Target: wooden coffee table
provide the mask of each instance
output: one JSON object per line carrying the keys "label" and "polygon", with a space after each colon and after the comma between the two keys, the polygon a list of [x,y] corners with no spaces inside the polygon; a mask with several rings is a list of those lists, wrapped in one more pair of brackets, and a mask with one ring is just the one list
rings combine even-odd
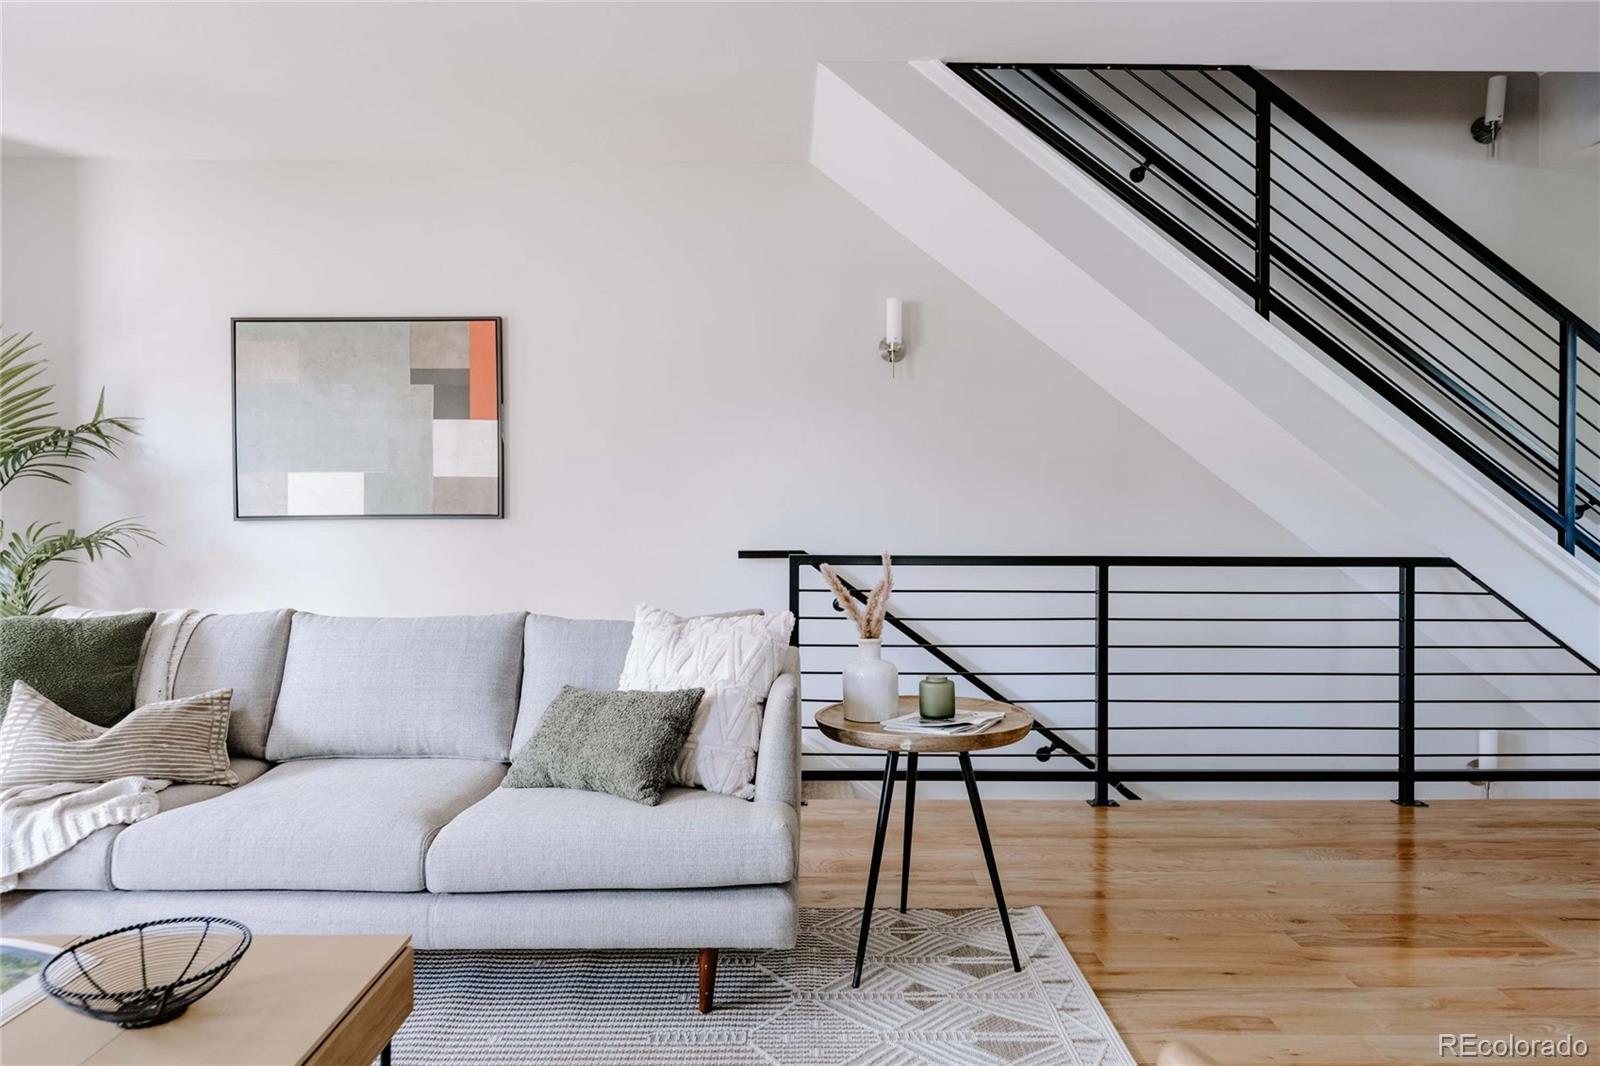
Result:
{"label": "wooden coffee table", "polygon": [[[128,1030],[72,1012],[48,996],[0,1028],[5,1066],[133,1066],[226,1066],[234,1063],[321,1066],[367,1065],[377,1058],[389,1064],[389,1042],[412,1010],[413,952],[407,935],[289,936],[257,935],[236,968],[219,986],[173,1021],[149,1028]],[[31,936],[27,939],[66,945],[74,936]]]}
{"label": "wooden coffee table", "polygon": [[[954,736],[891,733],[879,724],[845,720],[842,704],[832,704],[817,711],[815,721],[822,734],[837,742],[887,752],[886,764],[855,963],[852,987],[859,987],[892,798],[899,754],[907,754],[905,817],[902,865],[900,912],[905,912],[907,905],[918,753],[957,753],[993,891],[1015,970],[1020,972],[1021,968],[969,752],[1013,744],[1027,736],[1033,725],[1032,715],[1014,706],[994,701],[962,697],[956,700],[957,712],[1002,711],[1003,717],[980,732]],[[900,714],[917,712],[918,696],[900,696]]]}

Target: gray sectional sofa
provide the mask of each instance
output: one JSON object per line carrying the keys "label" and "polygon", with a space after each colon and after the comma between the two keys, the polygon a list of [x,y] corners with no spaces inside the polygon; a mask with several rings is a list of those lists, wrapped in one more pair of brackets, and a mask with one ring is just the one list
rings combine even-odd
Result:
{"label": "gray sectional sofa", "polygon": [[176,696],[229,686],[236,693],[229,742],[239,787],[175,785],[160,793],[161,813],[131,826],[107,826],[20,879],[18,890],[0,897],[0,921],[7,935],[90,932],[155,917],[200,914],[232,916],[261,933],[404,932],[421,948],[764,948],[792,946],[795,938],[799,813],[799,711],[797,663],[792,660],[771,690],[765,707],[753,801],[674,787],[655,808],[606,795],[571,790],[498,788],[511,756],[529,737],[562,684],[614,689],[631,636],[631,623],[520,614],[427,618],[353,618],[275,611],[207,617],[195,630],[176,668]]}

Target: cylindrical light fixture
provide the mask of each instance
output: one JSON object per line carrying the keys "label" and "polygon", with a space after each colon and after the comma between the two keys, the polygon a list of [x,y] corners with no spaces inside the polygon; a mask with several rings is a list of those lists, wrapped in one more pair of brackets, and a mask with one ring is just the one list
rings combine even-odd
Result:
{"label": "cylindrical light fixture", "polygon": [[905,357],[903,334],[903,306],[901,298],[891,297],[886,299],[885,314],[885,335],[878,347],[880,357],[891,364],[891,368]]}
{"label": "cylindrical light fixture", "polygon": [[1474,140],[1489,147],[1491,157],[1497,155],[1499,137],[1504,124],[1507,81],[1507,75],[1497,74],[1488,79],[1484,115],[1472,122],[1471,131]]}
{"label": "cylindrical light fixture", "polygon": [[1499,766],[1500,738],[1498,729],[1479,729],[1478,734],[1478,769],[1485,770],[1497,770]]}

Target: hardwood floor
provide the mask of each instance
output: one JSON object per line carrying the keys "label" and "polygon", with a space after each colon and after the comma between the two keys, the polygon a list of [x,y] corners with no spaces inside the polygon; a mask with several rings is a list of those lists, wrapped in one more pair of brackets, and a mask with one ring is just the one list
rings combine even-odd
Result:
{"label": "hardwood floor", "polygon": [[[985,804],[1009,904],[1043,906],[1140,1063],[1153,1062],[1167,1041],[1183,1039],[1220,1063],[1437,1063],[1440,1033],[1585,1039],[1592,1061],[1600,1061],[1600,802],[1455,800],[1412,811],[1383,802],[1140,802],[1097,811],[1078,801],[1009,801]],[[801,902],[813,906],[861,906],[876,808],[875,800],[814,799],[803,812]],[[967,803],[920,800],[909,898],[912,906],[960,907],[993,905]],[[901,813],[898,795],[878,893],[879,907],[898,901]]]}

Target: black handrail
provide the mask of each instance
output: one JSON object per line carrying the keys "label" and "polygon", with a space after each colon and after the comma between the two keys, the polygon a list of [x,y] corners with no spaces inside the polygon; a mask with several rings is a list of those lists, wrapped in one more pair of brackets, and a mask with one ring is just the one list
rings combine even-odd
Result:
{"label": "black handrail", "polygon": [[[1458,564],[1436,557],[977,555],[895,555],[899,582],[892,599],[938,595],[941,621],[1028,627],[1030,637],[990,641],[934,637],[897,613],[892,628],[908,639],[888,645],[939,669],[904,668],[903,676],[950,672],[987,697],[1034,708],[1047,744],[1038,750],[979,755],[988,778],[1087,782],[1096,805],[1115,806],[1109,791],[1138,799],[1125,782],[1391,782],[1396,802],[1416,806],[1418,782],[1600,781],[1600,749],[1522,751],[1536,765],[1485,770],[1464,765],[1476,753],[1447,739],[1491,727],[1512,735],[1600,737],[1600,725],[1531,724],[1521,713],[1487,721],[1490,708],[1559,704],[1600,709],[1600,669]],[[877,568],[879,556],[793,551],[740,551],[739,558],[785,560],[789,606],[798,619],[792,640],[802,655],[802,706],[810,710],[836,699],[844,614],[823,582],[804,578],[821,566]],[[1061,615],[1080,628],[1068,637],[1054,619],[1027,620],[1034,612],[1020,609],[998,617],[992,606],[1006,596],[1078,598]],[[1189,738],[1259,735],[1263,750],[1205,750]],[[1314,733],[1352,739],[1350,745],[1297,741],[1303,750],[1266,750],[1266,738]],[[1017,680],[1015,696],[996,687],[999,676],[1094,688],[1056,689],[1037,699]],[[1020,568],[1072,573],[1073,580],[1031,574],[1024,588],[986,576]],[[875,770],[806,767],[809,779],[869,780]],[[1593,679],[1593,689],[1565,680],[1518,696],[1510,685],[1529,679]],[[1021,650],[1031,659],[989,669],[986,649]],[[1080,769],[1011,769],[1017,759],[1050,763],[1064,754]],[[1319,623],[1311,640],[1264,630]],[[1175,643],[1165,636],[1174,621],[1204,628]],[[1298,575],[1294,582],[1243,576],[1267,568]],[[1494,689],[1458,689],[1453,678],[1485,678]],[[928,568],[960,570],[920,584],[912,575]],[[1151,751],[1141,739],[1165,735],[1183,743]],[[1349,657],[1388,651],[1393,663],[1351,662]],[[1094,718],[1064,723],[1053,717],[1074,707]],[[1063,734],[1094,738],[1092,749],[1080,750]],[[1272,764],[1287,758],[1319,760],[1309,768]],[[1392,733],[1393,746],[1375,745],[1357,740]],[[924,779],[955,780],[955,771],[930,770]],[[1150,596],[1174,600],[1154,610],[1140,607]],[[1227,721],[1229,708],[1245,708],[1246,722]],[[961,614],[966,596],[978,597],[976,613]],[[1494,658],[1509,649],[1525,653],[1520,662]],[[1356,597],[1354,612],[1326,603]],[[1171,722],[1147,716],[1164,705]],[[1478,604],[1453,613],[1440,604]],[[972,649],[958,660],[948,649]],[[1189,760],[1219,759],[1212,768]],[[1489,654],[1473,668],[1472,655]]]}
{"label": "black handrail", "polygon": [[[1581,452],[1600,457],[1594,446],[1578,439],[1580,423],[1600,429],[1578,406],[1579,395],[1600,402],[1579,380],[1580,369],[1600,372],[1579,353],[1580,344],[1600,350],[1600,333],[1258,71],[1245,66],[1194,66],[950,63],[956,74],[1251,299],[1259,315],[1278,320],[1318,348],[1551,528],[1563,550],[1600,557],[1600,539],[1579,524],[1600,491],[1600,478],[1583,469]],[[1279,137],[1338,178],[1423,246],[1452,266],[1560,349],[1546,362],[1538,350],[1314,180],[1278,150]],[[1294,178],[1317,190],[1437,284],[1538,360],[1535,365],[1557,375],[1554,390],[1286,185]],[[1366,278],[1363,272],[1278,206],[1274,190],[1374,261],[1417,299],[1421,313]],[[1253,189],[1134,97],[1134,84],[1209,136],[1230,157],[1254,168]],[[1247,214],[1159,143],[1163,136],[1252,194],[1255,208]],[[1227,124],[1220,129],[1253,140],[1253,159],[1140,73],[1162,74]],[[1157,197],[1164,190],[1181,196],[1180,210],[1191,210],[1249,246],[1251,263],[1243,265]],[[1437,341],[1416,337],[1323,269],[1330,261],[1375,290]],[[1025,99],[1023,85],[1051,100],[1053,107],[1137,165],[1125,177],[1054,115]],[[1467,267],[1417,231],[1424,227],[1554,322],[1549,333]],[[1427,318],[1434,312],[1527,381],[1519,390]],[[1404,377],[1364,356],[1335,330],[1351,330],[1410,374]],[[1473,381],[1484,381],[1555,430],[1553,442]],[[1335,164],[1366,179],[1412,217],[1413,225],[1357,187]],[[1237,121],[1198,89],[1213,86],[1249,115]],[[1122,116],[1095,95],[1096,85],[1132,109]],[[1316,302],[1304,307],[1282,286],[1287,281]],[[1488,438],[1498,455],[1463,429],[1463,422]],[[1273,226],[1274,215],[1294,228],[1295,237]],[[1431,395],[1446,402],[1456,416],[1442,415]],[[1149,173],[1158,176],[1160,190],[1142,184]],[[1151,124],[1148,134],[1135,127],[1141,116]],[[1537,404],[1556,400],[1554,416]],[[1310,245],[1310,255],[1291,246],[1301,241]],[[1131,80],[1119,86],[1112,77],[1119,73]],[[1274,118],[1299,126],[1292,133]]]}

